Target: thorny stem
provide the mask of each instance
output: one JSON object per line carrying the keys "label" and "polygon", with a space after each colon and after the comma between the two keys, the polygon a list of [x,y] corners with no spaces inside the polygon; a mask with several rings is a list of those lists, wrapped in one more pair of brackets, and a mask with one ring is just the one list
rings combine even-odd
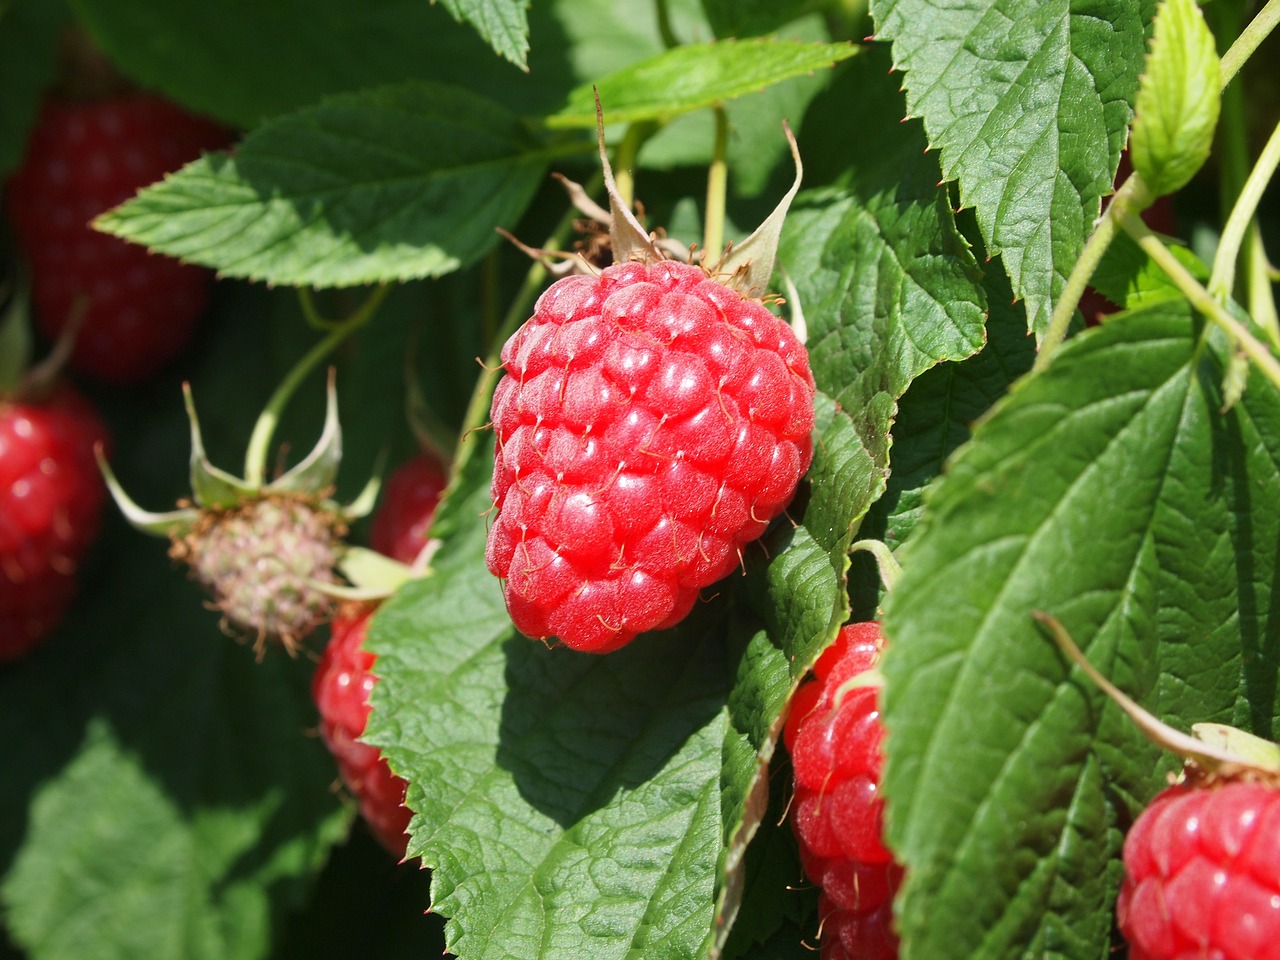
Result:
{"label": "thorny stem", "polygon": [[1280,0],[1270,0],[1267,4],[1244,29],[1220,60],[1220,83],[1223,88],[1231,81],[1265,38],[1273,31],[1280,20]]}
{"label": "thorny stem", "polygon": [[1240,348],[1276,387],[1280,389],[1280,362],[1249,330],[1227,311],[1223,304],[1216,300],[1173,255],[1158,237],[1147,228],[1140,218],[1122,207],[1118,207],[1115,213],[1120,225],[1138,245],[1170,278],[1195,309],[1222,329],[1239,344]]}
{"label": "thorny stem", "polygon": [[347,318],[332,325],[328,334],[308,351],[290,370],[272,395],[266,407],[256,422],[246,452],[244,480],[251,486],[258,487],[265,481],[266,463],[272,438],[282,411],[303,379],[335,348],[352,333],[370,320],[391,290],[390,285],[382,284],[368,296],[363,304]]}
{"label": "thorny stem", "polygon": [[708,173],[703,245],[703,263],[716,263],[723,253],[727,185],[727,159],[728,119],[722,103],[714,107],[715,128],[713,154]]}
{"label": "thorny stem", "polygon": [[1214,259],[1208,290],[1217,298],[1224,301],[1230,296],[1235,284],[1235,271],[1241,248],[1253,222],[1255,213],[1263,194],[1280,163],[1280,125],[1277,125],[1245,182],[1224,227]]}

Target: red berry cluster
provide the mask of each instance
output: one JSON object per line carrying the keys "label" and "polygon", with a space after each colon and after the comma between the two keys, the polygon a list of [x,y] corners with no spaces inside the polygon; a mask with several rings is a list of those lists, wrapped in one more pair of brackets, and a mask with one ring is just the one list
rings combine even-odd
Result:
{"label": "red berry cluster", "polygon": [[1264,783],[1235,781],[1202,787],[1179,785],[1167,788],[1140,814],[1126,838],[1123,857],[1126,874],[1116,910],[1119,926],[1129,945],[1129,960],[1172,960],[1192,957],[1225,960],[1280,960],[1280,789]]}
{"label": "red berry cluster", "polygon": [[502,348],[505,376],[496,389],[491,413],[498,446],[491,494],[496,510],[485,557],[490,571],[504,580],[507,605],[516,627],[533,638],[556,637],[571,648],[600,653],[621,647],[642,632],[674,626],[689,613],[701,589],[723,578],[741,562],[741,549],[787,506],[811,460],[814,384],[805,349],[787,325],[764,308],[684,262],[614,264],[598,276],[572,276],[556,282],[539,299],[534,314]]}
{"label": "red berry cluster", "polygon": [[878,684],[858,682],[877,662],[884,641],[878,622],[847,625],[815,664],[813,678],[801,685],[793,699],[783,735],[794,767],[795,787],[790,815],[806,875],[821,888],[820,903],[822,960],[890,960],[897,957],[898,942],[892,927],[892,904],[903,873],[883,841],[883,802],[878,794],[883,762],[881,747],[883,735],[878,706]]}
{"label": "red berry cluster", "polygon": [[62,617],[75,590],[75,572],[97,533],[106,491],[95,460],[94,447],[107,441],[107,428],[86,400],[64,383],[38,403],[0,399],[0,663],[16,659],[43,639]]}
{"label": "red berry cluster", "polygon": [[90,220],[208,150],[227,145],[228,131],[152,94],[135,93],[101,100],[73,101],[51,97],[45,102],[22,163],[7,186],[7,208],[20,249],[30,268],[33,301],[41,331],[55,340],[83,298],[87,311],[72,354],[72,368],[110,382],[135,382],[149,377],[185,346],[206,303],[212,272],[165,257],[90,228]]}
{"label": "red berry cluster", "polygon": [[404,805],[407,783],[393,773],[377,748],[361,741],[371,709],[368,698],[376,681],[372,671],[376,656],[362,649],[372,608],[366,606],[344,611],[332,623],[331,639],[325,650],[312,682],[312,693],[321,717],[321,735],[337,761],[342,779],[357,799],[360,812],[380,842],[397,857],[404,858],[407,846],[406,830],[412,814]]}

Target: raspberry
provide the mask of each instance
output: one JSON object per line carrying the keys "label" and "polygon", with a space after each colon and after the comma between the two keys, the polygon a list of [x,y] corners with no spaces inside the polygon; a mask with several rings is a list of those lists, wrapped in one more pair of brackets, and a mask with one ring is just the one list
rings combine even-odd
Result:
{"label": "raspberry", "polygon": [[255,634],[261,640],[277,638],[289,649],[327,617],[333,605],[330,596],[316,585],[331,582],[345,527],[337,515],[309,494],[279,493],[244,500],[231,507],[206,510],[193,530],[173,542],[171,556],[189,564],[197,580],[205,586],[230,626]]}
{"label": "raspberry", "polygon": [[1200,786],[1176,785],[1161,792],[1138,817],[1126,838],[1123,853],[1125,876],[1117,906],[1118,926],[1130,945],[1129,960],[1163,960],[1167,958],[1211,957],[1226,960],[1280,960],[1280,789],[1268,784],[1236,780]]}
{"label": "raspberry", "polygon": [[882,841],[883,804],[877,794],[883,765],[881,750],[883,731],[879,718],[877,685],[849,683],[875,666],[884,641],[877,622],[844,626],[833,645],[816,661],[813,678],[801,685],[794,696],[784,730],[784,740],[791,755],[795,781],[791,818],[806,875],[822,889],[819,902],[823,960],[889,960],[897,957],[897,939],[892,928],[892,902],[903,873]]}
{"label": "raspberry", "polygon": [[374,550],[406,564],[412,564],[422,550],[440,498],[447,484],[446,472],[438,460],[426,453],[420,453],[401,464],[391,475],[384,486],[382,499],[372,518],[370,530],[370,546]]}
{"label": "raspberry", "polygon": [[8,209],[21,252],[29,265],[40,330],[54,340],[84,297],[88,308],[71,359],[72,367],[106,381],[122,383],[144,380],[183,350],[207,301],[212,272],[162,256],[90,228],[89,221],[207,150],[227,145],[227,131],[151,94],[135,93],[109,99],[81,102],[51,97],[45,101],[22,163],[7,186]]}
{"label": "raspberry", "polygon": [[498,448],[491,492],[496,511],[485,555],[490,572],[503,579],[507,607],[517,628],[536,639],[555,637],[573,649],[602,653],[623,646],[641,632],[673,626],[689,613],[701,589],[725,577],[741,560],[741,551],[787,506],[811,460],[814,386],[805,349],[786,324],[765,309],[687,263],[618,263],[597,276],[569,276],[553,284],[538,301],[534,314],[506,343],[501,354],[507,375],[498,385],[491,410]]}
{"label": "raspberry", "polygon": [[376,656],[362,649],[372,608],[364,605],[342,610],[332,623],[331,639],[313,677],[312,694],[320,714],[322,738],[337,761],[342,779],[357,799],[360,812],[378,839],[391,852],[403,860],[407,846],[406,830],[412,813],[404,805],[407,783],[393,773],[377,748],[360,741],[370,713],[369,695],[376,681],[372,671]]}
{"label": "raspberry", "polygon": [[0,662],[13,660],[38,643],[59,622],[75,591],[75,571],[96,535],[106,491],[95,461],[94,446],[107,441],[107,430],[92,406],[69,386],[64,383],[40,403],[0,399]]}

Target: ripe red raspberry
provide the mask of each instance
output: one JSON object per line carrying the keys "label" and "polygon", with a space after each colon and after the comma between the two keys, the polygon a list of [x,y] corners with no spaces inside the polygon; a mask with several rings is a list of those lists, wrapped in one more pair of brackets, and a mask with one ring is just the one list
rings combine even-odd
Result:
{"label": "ripe red raspberry", "polygon": [[380,842],[397,857],[404,858],[407,846],[406,830],[412,813],[404,805],[407,783],[392,773],[377,747],[359,741],[370,713],[369,695],[376,681],[372,671],[376,656],[362,649],[372,608],[354,607],[343,611],[332,622],[331,639],[313,676],[312,693],[320,715],[322,738],[337,761],[342,779],[357,799],[360,812]]}
{"label": "ripe red raspberry", "polygon": [[29,266],[39,328],[53,340],[73,314],[78,298],[86,298],[87,312],[72,355],[72,367],[108,382],[137,382],[151,375],[184,348],[207,301],[212,272],[160,255],[92,229],[89,221],[207,150],[227,145],[227,131],[154,95],[135,93],[109,99],[80,102],[51,97],[45,101],[22,164],[7,185],[8,210],[21,252]]}
{"label": "ripe red raspberry", "polygon": [[793,762],[795,786],[790,815],[806,875],[821,888],[820,904],[822,960],[890,960],[897,957],[898,942],[892,928],[892,901],[903,874],[883,842],[883,803],[878,794],[883,762],[881,751],[883,728],[879,720],[878,685],[851,682],[874,666],[884,643],[878,622],[845,625],[834,643],[815,663],[814,677],[801,685],[794,696],[783,734]]}
{"label": "ripe red raspberry", "polygon": [[1224,960],[1280,960],[1280,789],[1262,782],[1228,781],[1206,786],[1175,785],[1161,792],[1137,819],[1125,840],[1123,859],[1126,873],[1117,907],[1119,926],[1130,945],[1129,960],[1203,957]]}
{"label": "ripe red raspberry", "polygon": [[490,572],[503,579],[507,606],[517,628],[535,639],[554,637],[574,649],[601,653],[621,647],[641,632],[673,626],[689,613],[701,589],[723,578],[740,563],[741,549],[787,506],[811,460],[814,384],[805,349],[787,325],[758,303],[711,279],[699,267],[673,261],[617,263],[598,276],[572,276],[557,281],[539,299],[534,314],[502,348],[505,376],[496,389],[491,413],[498,446],[491,494],[496,510],[485,555]]}
{"label": "ripe red raspberry", "polygon": [[372,518],[370,530],[370,548],[405,564],[412,564],[422,550],[440,498],[447,484],[447,475],[439,460],[426,453],[420,453],[403,462],[391,475],[384,486],[380,503]]}
{"label": "ripe red raspberry", "polygon": [[58,623],[74,594],[76,569],[97,533],[106,491],[93,454],[96,444],[107,442],[106,427],[89,403],[65,383],[39,403],[0,399],[0,663],[13,660],[34,646]]}

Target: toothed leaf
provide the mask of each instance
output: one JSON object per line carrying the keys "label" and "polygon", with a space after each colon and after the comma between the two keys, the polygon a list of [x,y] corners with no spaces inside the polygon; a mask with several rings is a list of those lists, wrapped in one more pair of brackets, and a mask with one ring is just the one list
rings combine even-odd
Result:
{"label": "toothed leaf", "polygon": [[1155,21],[1153,39],[1141,80],[1129,150],[1134,169],[1155,196],[1171,193],[1185,186],[1209,156],[1221,104],[1218,56],[1214,39],[1195,0],[1162,0]]}

